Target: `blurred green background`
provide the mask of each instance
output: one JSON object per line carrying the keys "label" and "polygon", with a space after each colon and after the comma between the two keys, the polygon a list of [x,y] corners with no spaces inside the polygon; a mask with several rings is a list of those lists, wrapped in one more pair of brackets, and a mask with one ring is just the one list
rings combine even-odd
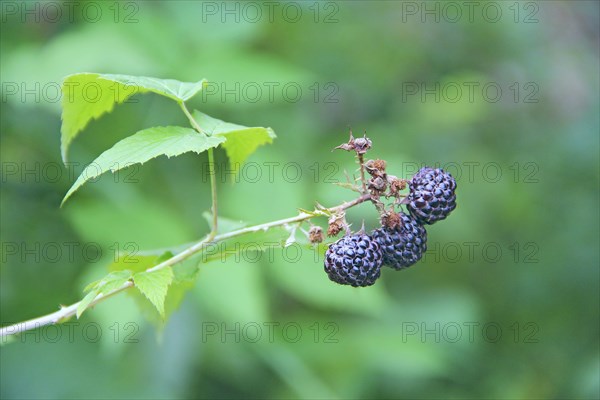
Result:
{"label": "blurred green background", "polygon": [[[202,265],[197,283],[162,330],[145,321],[128,295],[122,294],[96,307],[71,325],[33,331],[0,348],[1,398],[582,398],[599,398],[599,217],[598,213],[599,147],[599,7],[597,2],[397,2],[204,2],[182,1],[44,3],[3,1],[2,5],[1,46],[1,323],[5,325],[47,313],[81,299],[83,286],[105,270],[117,249],[154,249],[194,241],[209,231],[202,214],[210,205],[205,156],[185,155],[169,160],[163,157],[86,185],[60,210],[59,203],[81,169],[118,140],[148,126],[187,123],[176,104],[155,95],[140,95],[89,125],[72,147],[68,169],[60,161],[60,97],[57,90],[64,76],[80,71],[152,76],[190,81],[208,78],[212,86],[189,104],[215,117],[248,126],[272,126],[279,139],[253,154],[239,184],[220,178],[220,214],[254,224],[294,215],[298,207],[311,208],[316,201],[329,206],[353,198],[353,193],[331,184],[356,169],[350,153],[329,151],[347,139],[348,126],[374,141],[370,157],[386,159],[389,172],[407,178],[422,164],[445,166],[458,180],[458,207],[448,219],[429,228],[429,251],[424,261],[401,273],[386,269],[377,285],[362,290],[334,285],[324,275],[320,254],[274,251],[254,262],[255,255]],[[377,226],[374,207],[365,204],[348,212],[353,226]],[[225,153],[218,151],[221,172],[226,166]]]}

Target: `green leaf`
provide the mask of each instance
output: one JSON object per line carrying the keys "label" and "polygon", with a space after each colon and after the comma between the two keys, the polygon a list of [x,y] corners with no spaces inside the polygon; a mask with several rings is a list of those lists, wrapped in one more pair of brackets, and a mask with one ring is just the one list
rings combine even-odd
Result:
{"label": "green leaf", "polygon": [[[187,291],[193,287],[199,272],[197,256],[172,266],[173,278],[172,282],[168,289],[164,303],[164,313],[160,313],[153,302],[139,291],[129,291],[140,311],[147,319],[158,327],[162,327],[167,319],[179,306]],[[142,251],[135,254],[120,254],[117,260],[110,264],[108,268],[113,274],[120,273],[126,273],[130,274],[130,269],[135,273],[142,273],[168,259],[173,257],[173,252],[164,250],[158,250]],[[190,246],[189,244],[184,246],[181,250]]]}
{"label": "green leaf", "polygon": [[98,280],[94,281],[85,286],[85,287],[83,290],[84,293],[97,288],[102,280]]}
{"label": "green leaf", "polygon": [[64,204],[69,197],[86,182],[108,171],[114,172],[121,169],[138,163],[142,164],[147,161],[164,154],[168,157],[175,156],[192,151],[198,153],[217,146],[226,140],[221,137],[207,137],[189,128],[173,126],[155,127],[140,131],[118,142],[110,149],[104,152],[86,168],[66,194],[61,204]]}
{"label": "green leaf", "polygon": [[187,100],[199,92],[206,83],[206,79],[195,83],[181,82],[175,80],[123,75],[88,73],[81,73],[68,76],[64,79],[62,87],[62,104],[61,151],[63,161],[66,162],[68,148],[73,139],[86,127],[90,120],[98,118],[104,114],[112,111],[115,105],[123,102],[133,95],[139,93],[153,92],[179,102]]}
{"label": "green leaf", "polygon": [[131,270],[122,270],[120,271],[115,271],[110,273],[101,279],[93,282],[89,284],[84,288],[84,292],[91,290],[96,290],[100,293],[105,294],[121,286],[128,280],[131,278],[132,274]]}
{"label": "green leaf", "polygon": [[162,318],[162,321],[158,318],[153,319],[158,326],[163,321],[170,317],[170,315],[178,309],[187,292],[194,287],[199,273],[198,260],[196,256],[192,258],[177,264],[172,267],[174,277],[173,282],[169,288],[165,301],[165,314]]}
{"label": "green leaf", "polygon": [[161,317],[165,318],[165,300],[169,286],[172,282],[174,277],[172,269],[167,267],[162,269],[151,272],[141,272],[134,275],[133,278],[135,285],[140,292],[155,306]]}
{"label": "green leaf", "polygon": [[172,267],[173,273],[173,281],[169,287],[164,302],[164,315],[160,315],[155,306],[143,295],[138,291],[131,291],[128,293],[134,300],[142,315],[159,329],[164,328],[165,323],[172,313],[178,309],[188,291],[194,287],[199,271],[197,258],[193,257]]}
{"label": "green leaf", "polygon": [[128,87],[106,80],[100,80],[100,74],[83,73],[66,77],[62,85],[62,105],[61,150],[63,162],[67,162],[67,151],[70,144],[77,134],[86,127],[90,120],[98,118],[105,113],[112,111],[114,105],[123,102],[136,93],[136,88]]}
{"label": "green leaf", "polygon": [[98,294],[103,294],[105,295],[120,287],[128,281],[132,276],[132,272],[129,270],[124,270],[120,271],[114,271],[110,273],[103,278],[89,284],[84,288],[84,292],[90,290],[90,291],[83,299],[78,306],[76,312],[77,318],[79,318],[84,311],[88,308],[91,302],[95,299]]}
{"label": "green leaf", "polygon": [[124,85],[137,87],[144,90],[156,93],[163,96],[167,97],[179,102],[188,100],[194,96],[203,89],[207,82],[205,78],[197,82],[183,82],[171,79],[162,79],[149,77],[109,74],[103,74],[99,76],[102,79],[120,83]]}
{"label": "green leaf", "polygon": [[193,116],[196,121],[202,130],[214,137],[224,137],[227,139],[223,146],[233,168],[237,173],[245,160],[260,146],[266,144],[270,144],[276,136],[274,132],[271,128],[259,127],[248,127],[230,123],[211,117],[196,110],[194,110]]}
{"label": "green leaf", "polygon": [[89,307],[91,303],[96,297],[99,293],[99,289],[95,289],[91,291],[82,299],[77,307],[76,314],[77,319],[79,319],[83,312]]}
{"label": "green leaf", "polygon": [[132,272],[129,270],[125,270],[121,271],[116,271],[109,274],[104,278],[101,281],[98,287],[101,294],[107,294],[120,287],[132,278]]}

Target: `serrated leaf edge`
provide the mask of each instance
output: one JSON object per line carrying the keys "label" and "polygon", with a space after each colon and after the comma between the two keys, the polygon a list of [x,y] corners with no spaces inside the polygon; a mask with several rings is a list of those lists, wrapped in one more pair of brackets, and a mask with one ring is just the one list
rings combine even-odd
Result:
{"label": "serrated leaf edge", "polygon": [[138,291],[140,293],[153,305],[163,319],[165,318],[165,301],[167,297],[169,288],[173,284],[174,278],[174,274],[173,270],[169,268],[171,272],[171,279],[167,286],[167,290],[166,290],[164,298],[162,302],[162,309],[159,309],[157,305],[155,305],[151,299],[138,287],[135,280],[136,276],[143,274],[151,274],[158,271],[155,271],[150,272],[146,271],[139,272],[133,275],[132,278],[134,285]]}

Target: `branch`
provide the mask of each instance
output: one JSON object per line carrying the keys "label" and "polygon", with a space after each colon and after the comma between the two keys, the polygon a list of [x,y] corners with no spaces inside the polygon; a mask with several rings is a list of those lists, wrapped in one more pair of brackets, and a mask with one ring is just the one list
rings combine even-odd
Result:
{"label": "branch", "polygon": [[[301,212],[296,216],[248,227],[211,237],[212,233],[203,239],[179,253],[157,265],[150,268],[145,272],[152,272],[175,265],[202,251],[207,243],[215,243],[246,234],[292,223],[305,221],[318,216],[325,216],[341,212],[371,199],[370,194],[365,194],[353,200],[334,207],[323,209],[318,208],[311,212]],[[62,307],[59,311],[26,321],[21,322],[8,326],[0,328],[0,337],[17,334],[29,330],[61,322],[75,315],[79,302],[66,306]],[[116,294],[134,286],[133,281],[128,281],[120,287],[104,295],[100,294],[91,302],[90,307]]]}

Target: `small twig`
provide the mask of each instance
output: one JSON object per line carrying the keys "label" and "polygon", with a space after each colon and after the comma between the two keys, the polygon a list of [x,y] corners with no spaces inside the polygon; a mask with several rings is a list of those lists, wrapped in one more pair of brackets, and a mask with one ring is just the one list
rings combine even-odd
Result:
{"label": "small twig", "polygon": [[349,189],[355,192],[362,194],[362,193],[361,189],[357,186],[351,183],[336,182],[334,185],[348,189]]}
{"label": "small twig", "polygon": [[357,156],[359,161],[360,171],[360,176],[362,188],[362,193],[367,193],[367,190],[365,177],[364,158],[364,154],[360,153],[357,152]]}

